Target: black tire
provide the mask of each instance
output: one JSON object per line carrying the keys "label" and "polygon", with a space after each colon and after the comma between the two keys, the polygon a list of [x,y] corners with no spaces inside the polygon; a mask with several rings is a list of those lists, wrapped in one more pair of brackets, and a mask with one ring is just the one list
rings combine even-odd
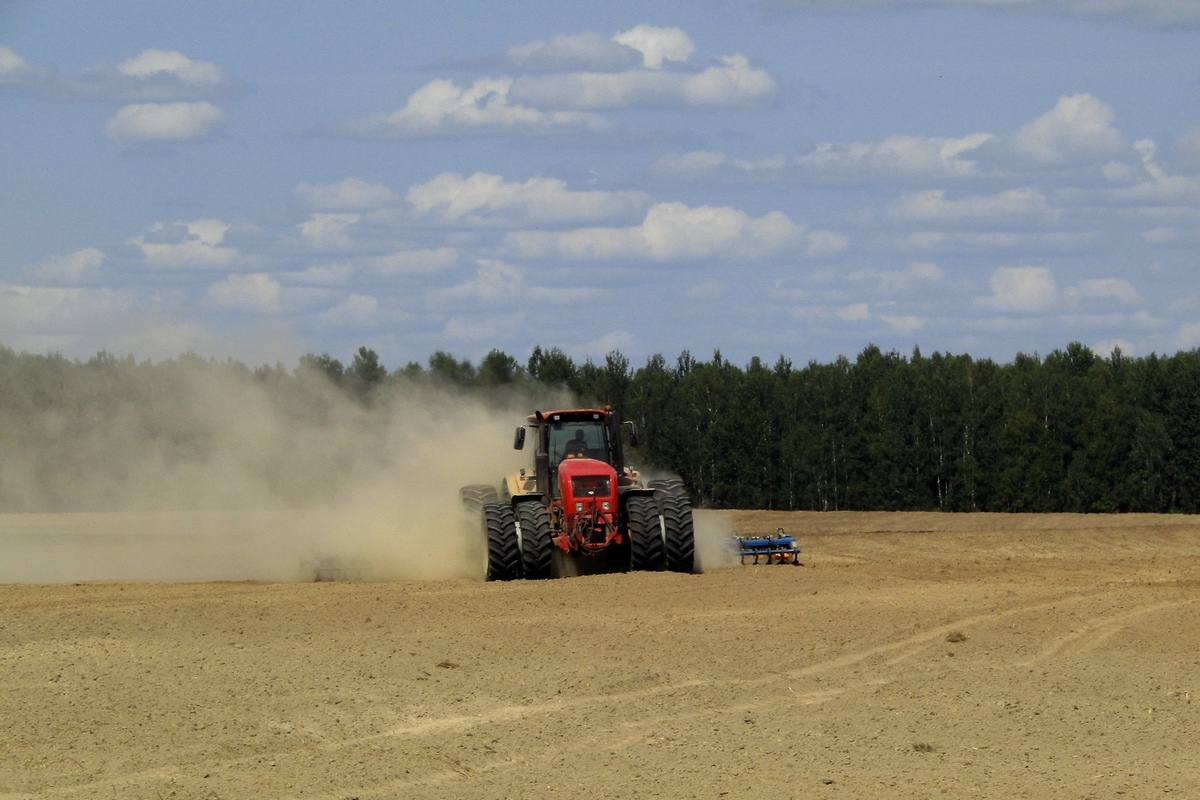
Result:
{"label": "black tire", "polygon": [[630,550],[630,569],[636,571],[657,571],[665,568],[665,561],[662,535],[655,498],[647,496],[634,496],[628,498],[625,502],[627,526]]}
{"label": "black tire", "polygon": [[686,496],[672,494],[662,499],[662,510],[666,568],[671,571],[685,573],[693,572],[695,565],[694,527],[690,502]]}
{"label": "black tire", "polygon": [[656,490],[660,496],[677,495],[682,495],[686,496],[686,489],[682,480],[675,478],[652,480],[647,484],[648,488]]}
{"label": "black tire", "polygon": [[464,509],[469,512],[478,513],[486,503],[495,502],[499,500],[498,494],[495,487],[488,485],[468,485],[460,488],[460,498]]}
{"label": "black tire", "polygon": [[552,552],[553,544],[549,520],[545,506],[536,501],[528,501],[517,504],[516,515],[520,525],[520,539],[522,574],[525,579],[546,579],[552,576]]}
{"label": "black tire", "polygon": [[487,561],[486,580],[491,581],[507,581],[519,578],[521,563],[519,544],[513,509],[505,503],[488,503],[482,507],[483,530],[487,544]]}

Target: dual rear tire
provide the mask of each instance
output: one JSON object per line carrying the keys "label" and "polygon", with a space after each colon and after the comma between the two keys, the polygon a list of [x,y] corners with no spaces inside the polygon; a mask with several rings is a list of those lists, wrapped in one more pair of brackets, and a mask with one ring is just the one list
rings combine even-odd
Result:
{"label": "dual rear tire", "polygon": [[481,506],[483,531],[487,547],[486,580],[491,581],[505,581],[519,579],[543,579],[551,577],[552,553],[553,545],[549,522],[545,507],[535,501],[518,504],[515,510],[511,505],[501,502],[487,502]]}
{"label": "dual rear tire", "polygon": [[694,528],[690,503],[687,497],[680,492],[669,492],[659,489],[654,496],[635,496],[628,499],[626,504],[630,549],[630,569],[636,571],[646,570],[691,573],[695,568]]}

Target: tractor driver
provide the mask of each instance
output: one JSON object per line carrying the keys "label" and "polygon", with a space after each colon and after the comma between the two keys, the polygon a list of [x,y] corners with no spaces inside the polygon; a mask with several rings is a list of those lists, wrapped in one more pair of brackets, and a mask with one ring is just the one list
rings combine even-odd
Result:
{"label": "tractor driver", "polygon": [[588,447],[583,429],[576,429],[574,436],[571,440],[567,442],[564,448],[564,458],[577,458],[584,457],[587,453]]}

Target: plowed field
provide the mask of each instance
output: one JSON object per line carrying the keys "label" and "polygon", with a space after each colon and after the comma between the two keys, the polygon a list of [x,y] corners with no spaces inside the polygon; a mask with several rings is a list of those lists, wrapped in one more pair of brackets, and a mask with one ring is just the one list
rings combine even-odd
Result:
{"label": "plowed field", "polygon": [[782,526],[801,540],[803,566],[718,567],[710,542],[704,575],[624,574],[501,584],[464,580],[299,583],[97,583],[0,586],[0,798],[759,798],[1200,798],[1200,519],[1174,516],[1044,516],[742,512],[705,521],[707,527],[766,533]]}

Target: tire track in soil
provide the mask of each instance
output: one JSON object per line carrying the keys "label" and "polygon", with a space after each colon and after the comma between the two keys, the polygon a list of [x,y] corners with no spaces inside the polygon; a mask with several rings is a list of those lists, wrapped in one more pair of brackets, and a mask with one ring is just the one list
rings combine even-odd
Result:
{"label": "tire track in soil", "polygon": [[1196,597],[1183,600],[1146,604],[1112,617],[1101,615],[1092,616],[1069,633],[1059,637],[1033,657],[1017,662],[1016,666],[1031,667],[1064,654],[1079,655],[1090,651],[1100,646],[1108,639],[1126,629],[1131,621],[1161,611],[1182,607],[1197,602]]}

